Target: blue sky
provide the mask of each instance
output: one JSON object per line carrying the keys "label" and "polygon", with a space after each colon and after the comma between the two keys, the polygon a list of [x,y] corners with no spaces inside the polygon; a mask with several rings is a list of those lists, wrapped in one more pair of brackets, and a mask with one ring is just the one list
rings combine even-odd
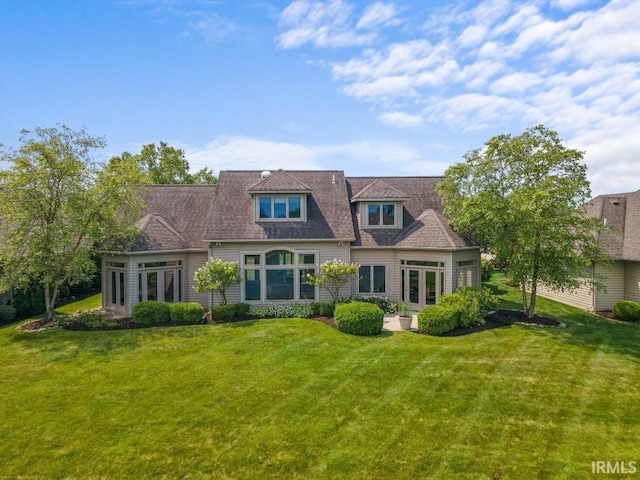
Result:
{"label": "blue sky", "polygon": [[480,147],[494,134],[517,133],[540,122],[557,131],[567,146],[584,150],[593,194],[640,190],[640,0],[447,1],[251,0],[21,0],[0,0],[0,143],[15,147],[21,129],[62,123],[106,138],[108,147],[98,155],[104,159],[125,151],[138,152],[142,144],[163,140],[184,149],[193,168],[230,169],[343,169],[347,175],[440,175],[468,151]]}

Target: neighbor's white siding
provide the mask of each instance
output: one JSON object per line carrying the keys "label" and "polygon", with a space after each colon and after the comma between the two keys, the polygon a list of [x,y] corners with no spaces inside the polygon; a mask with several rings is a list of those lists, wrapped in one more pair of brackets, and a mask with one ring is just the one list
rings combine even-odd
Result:
{"label": "neighbor's white siding", "polygon": [[[301,242],[284,241],[280,242],[270,242],[222,243],[221,245],[211,244],[210,251],[211,257],[220,258],[226,261],[232,261],[241,262],[243,252],[265,252],[282,248],[297,251],[318,251],[318,257],[316,261],[319,265],[326,261],[337,259],[347,262],[351,262],[351,256],[350,247],[348,242],[341,243],[337,241],[319,242]],[[241,301],[241,285],[234,285],[227,290],[227,303],[237,303]],[[319,301],[331,301],[331,298],[326,289],[319,288]],[[346,285],[341,292],[341,296],[347,297],[351,295],[350,285]],[[218,303],[219,299],[214,297],[213,302]]]}
{"label": "neighbor's white siding", "polygon": [[625,299],[625,267],[624,262],[616,261],[605,268],[597,264],[596,269],[597,274],[607,277],[603,282],[606,286],[606,291],[595,291],[595,311],[612,310],[614,304]]}
{"label": "neighbor's white siding", "polygon": [[624,286],[624,299],[634,301],[640,303],[640,262],[633,261],[624,262],[625,269],[624,274],[625,281]]}

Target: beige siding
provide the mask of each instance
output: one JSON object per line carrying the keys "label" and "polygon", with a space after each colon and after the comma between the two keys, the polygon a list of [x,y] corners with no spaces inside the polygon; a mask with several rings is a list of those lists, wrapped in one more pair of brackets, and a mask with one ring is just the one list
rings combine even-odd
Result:
{"label": "beige siding", "polygon": [[624,263],[624,275],[625,279],[624,288],[624,299],[634,301],[640,303],[640,262],[629,261]]}
{"label": "beige siding", "polygon": [[[340,259],[346,262],[351,262],[350,248],[348,243],[341,244],[339,241],[319,242],[296,242],[285,241],[281,242],[269,242],[223,243],[220,245],[212,244],[211,249],[211,257],[220,258],[226,261],[234,261],[241,262],[242,254],[246,252],[264,253],[265,252],[282,248],[297,251],[310,251],[317,252],[318,256],[316,260],[319,264],[335,258]],[[231,287],[227,292],[227,301],[230,303],[238,303],[241,299],[241,285],[236,285]],[[319,301],[330,301],[331,297],[326,290],[321,288],[319,291]],[[351,296],[350,286],[348,284],[340,293],[344,296]],[[214,297],[213,302],[218,303],[219,299]]]}
{"label": "beige siding", "polygon": [[[399,295],[400,291],[399,282],[399,261],[396,260],[394,251],[390,249],[359,249],[351,251],[351,261],[361,265],[384,265],[386,277],[385,286],[385,292],[377,294],[384,296],[394,301],[399,301]],[[351,284],[351,289],[352,295],[358,295],[358,280],[354,280]]]}
{"label": "beige siding", "polygon": [[606,286],[606,291],[596,291],[595,296],[596,300],[595,307],[596,311],[611,310],[614,304],[624,299],[625,293],[625,267],[624,262],[614,262],[607,267],[596,266],[596,274],[603,275],[607,278],[603,282]]}
{"label": "beige siding", "polygon": [[543,285],[538,285],[537,290],[538,295],[575,307],[586,310],[594,310],[594,297],[592,288],[588,283],[583,283],[578,289],[570,291],[554,291]]}
{"label": "beige siding", "polygon": [[186,260],[186,264],[183,271],[183,286],[185,294],[185,301],[201,303],[205,309],[210,309],[210,297],[209,293],[199,293],[194,291],[193,286],[193,280],[195,272],[206,263],[208,255],[206,252],[192,252],[187,255]]}

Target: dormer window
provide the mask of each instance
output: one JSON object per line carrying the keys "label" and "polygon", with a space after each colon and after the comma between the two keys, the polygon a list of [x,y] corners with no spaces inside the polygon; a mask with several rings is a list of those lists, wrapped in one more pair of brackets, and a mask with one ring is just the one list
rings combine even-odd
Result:
{"label": "dormer window", "polygon": [[367,208],[368,216],[368,226],[395,226],[395,204],[377,203],[370,203]]}
{"label": "dormer window", "polygon": [[258,213],[258,219],[263,220],[302,220],[303,195],[261,195],[257,197]]}

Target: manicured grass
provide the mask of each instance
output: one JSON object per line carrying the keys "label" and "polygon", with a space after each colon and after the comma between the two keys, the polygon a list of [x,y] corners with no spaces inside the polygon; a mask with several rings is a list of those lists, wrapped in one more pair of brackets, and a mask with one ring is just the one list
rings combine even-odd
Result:
{"label": "manicured grass", "polygon": [[[58,330],[27,334],[8,326],[0,329],[0,478],[395,478],[592,478],[592,461],[639,461],[640,429],[640,327],[612,322],[546,301],[540,301],[540,314],[557,315],[569,325],[566,329],[512,326],[461,337],[436,338],[405,332],[369,337],[352,337],[313,320],[292,319],[105,332],[73,332]],[[509,288],[494,284],[508,302],[512,300]]]}
{"label": "manicured grass", "polygon": [[71,314],[75,313],[79,311],[85,311],[90,310],[101,307],[102,303],[101,293],[98,293],[72,303],[70,303],[55,309],[57,313]]}

